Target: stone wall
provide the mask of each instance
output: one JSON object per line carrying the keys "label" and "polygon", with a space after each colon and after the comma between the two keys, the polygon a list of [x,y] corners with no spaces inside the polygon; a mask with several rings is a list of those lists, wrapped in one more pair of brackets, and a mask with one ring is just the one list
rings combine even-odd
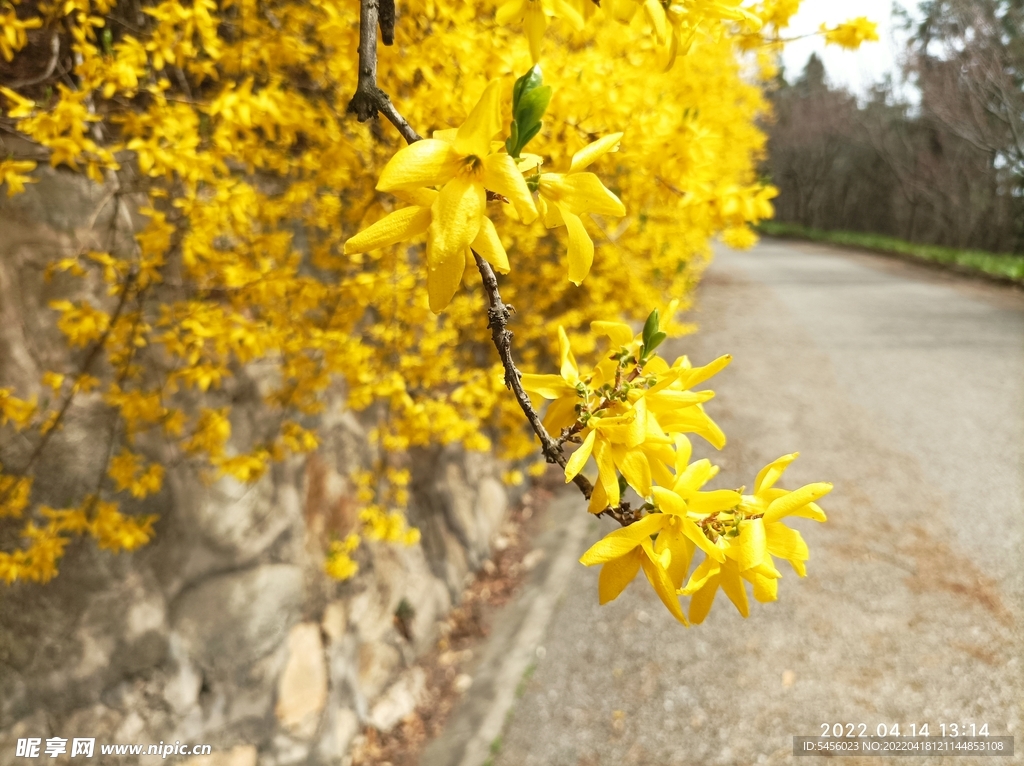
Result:
{"label": "stone wall", "polygon": [[[388,730],[412,709],[425,680],[411,662],[436,641],[439,621],[457,598],[468,575],[482,563],[511,500],[500,479],[501,467],[489,456],[443,447],[414,455],[410,521],[421,529],[422,544],[409,548],[369,543],[358,576],[340,584],[322,574],[325,536],[354,525],[356,508],[346,476],[353,467],[367,464],[367,434],[356,415],[335,404],[322,419],[322,447],[312,456],[279,464],[254,486],[225,479],[209,485],[187,465],[169,466],[164,490],[133,508],[160,515],[155,542],[132,554],[113,555],[87,540],[70,546],[58,577],[49,584],[0,585],[0,765],[27,762],[14,756],[19,737],[95,737],[98,743],[203,743],[213,745],[213,757],[194,759],[194,766],[341,762],[354,736],[367,724]],[[68,364],[67,349],[53,327],[47,301],[65,295],[75,282],[43,281],[44,264],[84,245],[107,247],[119,213],[131,227],[130,215],[110,202],[107,190],[73,175],[43,169],[27,193],[0,202],[0,384],[32,392],[43,370]],[[58,507],[82,496],[101,466],[107,410],[98,399],[85,396],[75,405],[37,473],[36,500]],[[16,466],[29,447],[10,437],[0,444],[0,461]],[[412,616],[400,626],[394,615],[402,601],[414,608]],[[133,763],[131,756],[115,756],[108,762]],[[159,457],[159,443],[144,446]]]}

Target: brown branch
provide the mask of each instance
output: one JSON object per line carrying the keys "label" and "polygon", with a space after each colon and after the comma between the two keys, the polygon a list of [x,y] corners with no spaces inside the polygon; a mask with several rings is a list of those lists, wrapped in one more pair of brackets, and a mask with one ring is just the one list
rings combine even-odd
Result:
{"label": "brown branch", "polygon": [[35,85],[44,81],[51,77],[57,66],[60,52],[60,40],[56,31],[52,33],[50,41],[51,56],[46,67],[42,73],[36,76],[13,82],[6,84],[10,89],[16,89]]}
{"label": "brown branch", "polygon": [[[512,356],[511,341],[514,335],[507,328],[508,321],[514,310],[512,306],[504,303],[500,296],[496,275],[490,265],[474,251],[473,255],[482,279],[488,302],[488,326],[492,334],[492,340],[501,360],[505,373],[505,384],[513,393],[519,405],[541,443],[543,453],[547,461],[565,468],[567,461],[560,441],[554,440],[544,426],[521,382],[521,374],[515,365]],[[619,506],[607,508],[597,515],[608,515],[624,527],[642,519],[640,511],[631,509],[629,504],[622,502]],[[594,488],[591,482],[580,472],[572,480],[587,500],[591,498]]]}
{"label": "brown branch", "polygon": [[[496,276],[491,266],[474,251],[474,256],[488,300],[488,326],[492,334],[492,340],[504,367],[506,387],[514,393],[516,400],[540,441],[545,459],[564,468],[567,463],[561,442],[556,442],[547,431],[521,383],[521,374],[515,366],[512,356],[511,343],[513,335],[507,328],[508,320],[515,309],[501,300]],[[360,122],[375,118],[379,110],[399,131],[408,144],[423,139],[397,111],[387,94],[378,87],[376,82],[377,60],[376,37],[379,11],[378,0],[361,0],[359,59],[359,75],[357,89],[348,106],[348,111],[356,114]],[[622,503],[617,507],[609,507],[597,516],[608,514],[624,527],[642,518],[640,512],[631,510],[628,503]],[[595,489],[590,481],[580,473],[572,480],[588,501]],[[508,201],[503,196],[487,191],[488,200]]]}
{"label": "brown branch", "polygon": [[[488,303],[488,326],[492,334],[492,340],[501,360],[505,373],[504,379],[506,387],[511,390],[524,413],[541,442],[543,454],[549,463],[556,463],[564,468],[567,461],[561,448],[547,431],[521,383],[521,374],[515,366],[512,356],[511,342],[513,335],[507,328],[508,321],[514,311],[512,306],[504,303],[500,296],[496,275],[490,265],[474,251],[473,255],[481,275]],[[585,477],[578,476],[576,483],[588,500],[592,494],[594,488]]]}
{"label": "brown branch", "polygon": [[[360,123],[375,118],[379,112],[384,115],[398,130],[407,143],[412,143],[422,138],[399,113],[392,103],[388,95],[377,86],[377,29],[380,18],[379,0],[361,0],[360,21],[360,39],[358,49],[358,73],[357,88],[348,105],[347,111],[355,114]],[[389,33],[385,29],[385,39]],[[384,19],[386,27],[388,19]]]}
{"label": "brown branch", "polygon": [[396,4],[395,0],[379,0],[379,23],[382,41],[386,46],[391,46],[394,41],[394,34],[396,22]]}
{"label": "brown branch", "polygon": [[[76,379],[88,374],[104,348],[126,304],[129,292],[137,277],[137,271],[133,268],[128,274],[120,295],[117,307],[110,320],[106,329],[87,354],[80,367]],[[60,425],[75,399],[77,392],[73,386],[49,428],[43,435],[22,467],[10,475],[27,476]],[[0,494],[0,504],[7,500],[16,484],[12,484],[8,489]]]}

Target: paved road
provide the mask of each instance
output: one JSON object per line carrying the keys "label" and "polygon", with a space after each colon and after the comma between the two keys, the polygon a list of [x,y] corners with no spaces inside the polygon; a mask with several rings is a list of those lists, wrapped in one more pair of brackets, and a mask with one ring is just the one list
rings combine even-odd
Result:
{"label": "paved road", "polygon": [[[609,607],[597,605],[597,571],[576,566],[548,629],[541,656],[505,728],[495,766],[560,766],[790,763],[793,735],[818,735],[823,723],[848,723],[922,725],[988,723],[990,734],[1016,734],[1016,759],[957,758],[956,764],[1023,762],[1021,624],[1024,609],[1024,294],[888,259],[772,240],[747,253],[721,252],[704,280],[693,317],[704,329],[668,348],[701,363],[727,351],[736,359],[714,384],[719,396],[708,406],[731,440],[716,460],[723,468],[718,486],[750,485],[759,466],[794,449],[803,454],[786,475],[789,487],[815,480],[834,481],[827,524],[797,520],[812,550],[808,578],[801,580],[785,568],[778,603],[752,606],[751,618],[742,621],[721,594],[706,624],[687,630],[673,622],[641,579]],[[592,520],[589,541],[605,527]],[[878,763],[882,760],[844,759],[844,764]]]}

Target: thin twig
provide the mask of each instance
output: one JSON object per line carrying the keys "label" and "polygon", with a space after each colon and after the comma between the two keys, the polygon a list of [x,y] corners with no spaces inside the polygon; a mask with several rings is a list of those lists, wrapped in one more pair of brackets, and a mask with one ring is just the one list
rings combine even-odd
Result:
{"label": "thin twig", "polygon": [[[565,468],[567,461],[561,443],[552,438],[544,426],[521,382],[521,374],[515,365],[512,355],[511,341],[514,335],[507,329],[508,321],[515,310],[512,306],[504,303],[500,296],[496,275],[490,265],[474,251],[473,255],[480,273],[488,302],[488,326],[492,334],[492,340],[504,367],[506,387],[512,391],[519,405],[541,443],[543,453],[547,461]],[[627,502],[615,507],[609,507],[597,515],[608,515],[623,526],[627,526],[641,519],[641,512],[632,510]],[[594,486],[582,473],[578,473],[572,480],[588,501],[594,492]]]}
{"label": "thin twig", "polygon": [[379,20],[379,0],[361,0],[360,21],[360,38],[358,50],[358,75],[357,88],[348,105],[347,111],[355,114],[360,123],[374,118],[381,112],[398,130],[407,143],[412,143],[422,138],[399,113],[392,103],[388,95],[377,86],[377,31]]}
{"label": "thin twig", "polygon": [[8,83],[6,86],[12,89],[17,89],[38,84],[50,78],[57,66],[60,52],[60,41],[57,31],[52,33],[50,41],[51,58],[49,60],[47,66],[43,72],[37,76]]}
{"label": "thin twig", "polygon": [[[122,288],[117,307],[111,317],[106,329],[87,354],[80,367],[76,378],[80,379],[91,372],[92,366],[99,356],[115,327],[126,304],[129,293],[138,275],[134,267],[129,273]],[[11,475],[26,476],[39,458],[73,403],[77,393],[74,386],[63,402],[61,407],[46,433],[41,438],[23,466],[17,471]],[[14,485],[6,491],[0,494],[0,503],[6,501]]]}
{"label": "thin twig", "polygon": [[[511,342],[513,335],[506,327],[515,308],[502,302],[495,273],[489,264],[474,251],[473,255],[480,273],[488,302],[488,326],[492,334],[492,339],[505,371],[505,385],[514,393],[516,400],[541,443],[545,460],[564,468],[567,462],[561,443],[552,438],[544,426],[521,382],[521,374],[515,366],[512,356]],[[409,145],[423,139],[396,109],[387,94],[378,87],[376,82],[377,62],[376,40],[378,19],[378,0],[361,0],[359,59],[359,76],[357,89],[348,106],[348,111],[354,113],[361,122],[374,118],[379,110],[397,129]],[[597,515],[608,515],[625,527],[641,518],[640,512],[631,510],[627,502],[608,508]],[[590,481],[580,473],[572,480],[588,501],[595,489]],[[494,199],[509,202],[505,198],[488,191],[488,200]]]}

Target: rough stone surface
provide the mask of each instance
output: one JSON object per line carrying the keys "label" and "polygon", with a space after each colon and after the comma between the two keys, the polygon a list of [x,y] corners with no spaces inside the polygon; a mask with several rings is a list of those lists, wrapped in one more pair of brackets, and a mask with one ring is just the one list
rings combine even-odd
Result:
{"label": "rough stone surface", "polygon": [[291,733],[302,738],[309,738],[315,733],[320,715],[327,701],[328,687],[327,667],[319,626],[315,623],[300,623],[293,627],[288,638],[288,661],[278,683],[278,692],[275,713],[282,726]]}
{"label": "rough stone surface", "polygon": [[426,676],[422,668],[416,667],[408,671],[384,693],[373,707],[370,716],[370,722],[377,728],[383,731],[388,731],[409,714],[413,712],[423,697],[426,683]]}
{"label": "rough stone surface", "polygon": [[211,578],[184,592],[174,606],[173,631],[182,638],[186,649],[208,673],[235,672],[245,668],[277,647],[284,638],[290,625],[296,618],[302,591],[302,571],[294,565],[270,564]]}
{"label": "rough stone surface", "polygon": [[[273,766],[339,763],[364,726],[393,726],[420,692],[408,666],[437,640],[437,624],[461,591],[467,575],[483,563],[511,499],[499,479],[504,467],[491,457],[448,446],[414,453],[409,520],[421,529],[422,544],[408,549],[370,543],[360,553],[360,574],[341,584],[323,575],[326,541],[356,528],[359,508],[348,475],[367,466],[372,451],[360,417],[344,408],[341,388],[331,393],[319,425],[322,446],[308,457],[279,463],[253,486],[225,479],[209,484],[191,466],[167,463],[165,487],[158,495],[124,504],[129,511],[159,515],[154,542],[133,554],[113,555],[86,541],[68,546],[59,577],[45,586],[19,583],[3,591],[0,612],[0,766],[13,765],[17,738],[89,735],[101,743],[197,742],[211,744],[214,753],[182,761],[189,766]],[[127,221],[112,241],[116,213],[109,191],[74,175],[43,168],[25,193],[0,202],[0,386],[14,386],[20,395],[46,395],[38,383],[44,370],[74,368],[47,303],[61,298],[105,300],[105,285],[58,274],[50,283],[42,278],[47,263],[83,249],[119,249],[129,242]],[[104,458],[96,440],[110,428],[110,414],[99,395],[79,396],[40,465],[34,501],[60,508],[79,497],[83,486],[94,486]],[[261,427],[257,393],[264,381],[244,370],[233,384],[232,433],[241,439]],[[0,463],[19,465],[29,446],[0,434]],[[409,639],[396,629],[393,615],[403,601],[414,608]],[[140,447],[160,459],[161,444],[144,440]],[[16,532],[0,525],[0,536]]]}

